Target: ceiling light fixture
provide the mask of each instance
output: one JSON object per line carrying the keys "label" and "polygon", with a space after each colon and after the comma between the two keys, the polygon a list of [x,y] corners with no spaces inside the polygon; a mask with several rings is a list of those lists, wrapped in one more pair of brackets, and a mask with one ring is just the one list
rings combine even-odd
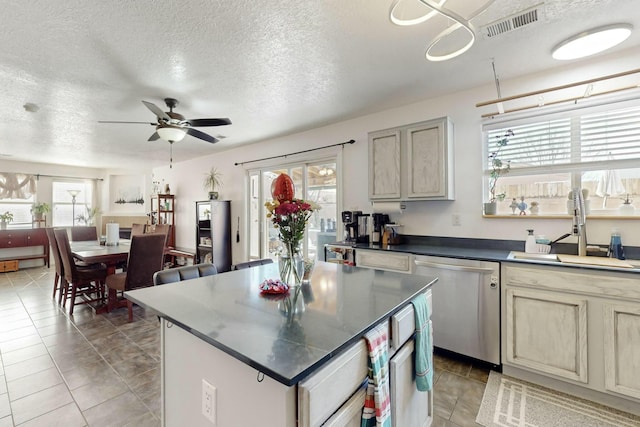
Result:
{"label": "ceiling light fixture", "polygon": [[168,125],[164,126],[160,126],[157,128],[157,132],[160,137],[161,138],[169,142],[177,142],[182,140],[185,136],[187,132],[184,128],[179,127],[175,126]]}
{"label": "ceiling light fixture", "polygon": [[324,176],[330,176],[334,174],[334,170],[332,168],[328,168],[324,167],[325,168],[322,168],[318,171],[319,175]]}
{"label": "ceiling light fixture", "polygon": [[567,39],[555,46],[552,50],[552,58],[559,60],[569,60],[576,59],[592,55],[609,49],[621,43],[630,36],[633,26],[629,24],[613,24],[588,30],[575,35]]}
{"label": "ceiling light fixture", "polygon": [[[436,62],[448,60],[456,57],[462,54],[472,47],[476,38],[476,33],[471,21],[487,9],[495,0],[487,0],[481,7],[471,14],[469,18],[465,18],[450,10],[442,6],[446,0],[395,0],[390,9],[389,18],[393,24],[404,26],[415,25],[424,22],[437,14],[439,14],[455,22],[439,33],[426,49],[425,56],[427,60]],[[433,53],[434,48],[447,37],[459,29],[462,29],[468,33],[469,41],[463,46],[448,53],[438,54]],[[427,7],[430,11],[426,12]]]}
{"label": "ceiling light fixture", "polygon": [[[434,16],[438,14],[438,12],[430,8],[419,0],[395,0],[391,7],[389,17],[392,23],[401,26],[407,26],[416,25],[426,21]],[[441,6],[447,1],[445,0],[440,0],[437,5]]]}

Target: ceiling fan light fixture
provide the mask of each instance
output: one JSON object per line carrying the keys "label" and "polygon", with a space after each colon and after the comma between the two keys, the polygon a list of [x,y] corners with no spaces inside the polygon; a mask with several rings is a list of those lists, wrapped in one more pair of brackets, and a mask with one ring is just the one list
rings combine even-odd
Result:
{"label": "ceiling fan light fixture", "polygon": [[157,132],[160,138],[169,142],[176,142],[180,141],[186,136],[187,130],[183,128],[174,126],[163,126],[157,128]]}
{"label": "ceiling fan light fixture", "polygon": [[581,58],[596,54],[611,48],[621,43],[630,36],[633,26],[629,24],[612,24],[585,31],[570,37],[557,45],[552,50],[552,57],[557,60],[569,60]]}

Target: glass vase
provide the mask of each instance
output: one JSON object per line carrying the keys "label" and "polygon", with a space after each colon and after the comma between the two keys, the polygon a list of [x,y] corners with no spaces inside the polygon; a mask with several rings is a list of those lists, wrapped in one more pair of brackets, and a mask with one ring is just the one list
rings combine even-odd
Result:
{"label": "glass vase", "polygon": [[280,279],[290,287],[295,287],[300,285],[304,269],[302,258],[299,253],[296,246],[291,243],[283,242],[283,251],[279,259],[279,263]]}

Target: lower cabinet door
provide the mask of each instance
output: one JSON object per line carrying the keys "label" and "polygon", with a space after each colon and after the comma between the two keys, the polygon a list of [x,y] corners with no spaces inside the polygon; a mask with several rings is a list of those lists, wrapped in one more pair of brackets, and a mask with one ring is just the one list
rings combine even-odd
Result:
{"label": "lower cabinet door", "polygon": [[366,394],[366,384],[365,387],[361,388],[333,415],[323,424],[323,427],[360,427]]}
{"label": "lower cabinet door", "polygon": [[410,340],[402,347],[390,361],[390,384],[391,406],[392,426],[406,426],[427,427],[431,425],[433,418],[433,390],[426,392],[417,391],[415,379],[414,348],[414,341]]}
{"label": "lower cabinet door", "polygon": [[587,299],[583,297],[550,292],[508,288],[506,292],[506,359],[508,363],[584,383],[588,383],[587,336]]}
{"label": "lower cabinet door", "polygon": [[640,307],[629,305],[611,305],[607,304],[604,308],[604,350],[605,372],[605,388],[610,391],[622,394],[633,398],[640,399],[640,359],[637,352],[640,347]]}

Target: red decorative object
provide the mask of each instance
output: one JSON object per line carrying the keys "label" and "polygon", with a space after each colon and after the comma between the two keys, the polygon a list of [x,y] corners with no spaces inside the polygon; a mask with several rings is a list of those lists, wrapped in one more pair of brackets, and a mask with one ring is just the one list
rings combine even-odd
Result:
{"label": "red decorative object", "polygon": [[280,202],[293,200],[295,193],[295,189],[293,181],[289,175],[285,174],[280,174],[273,182],[271,188],[272,197]]}
{"label": "red decorative object", "polygon": [[289,286],[285,283],[278,279],[267,279],[261,283],[259,287],[262,294],[286,294],[289,290]]}

